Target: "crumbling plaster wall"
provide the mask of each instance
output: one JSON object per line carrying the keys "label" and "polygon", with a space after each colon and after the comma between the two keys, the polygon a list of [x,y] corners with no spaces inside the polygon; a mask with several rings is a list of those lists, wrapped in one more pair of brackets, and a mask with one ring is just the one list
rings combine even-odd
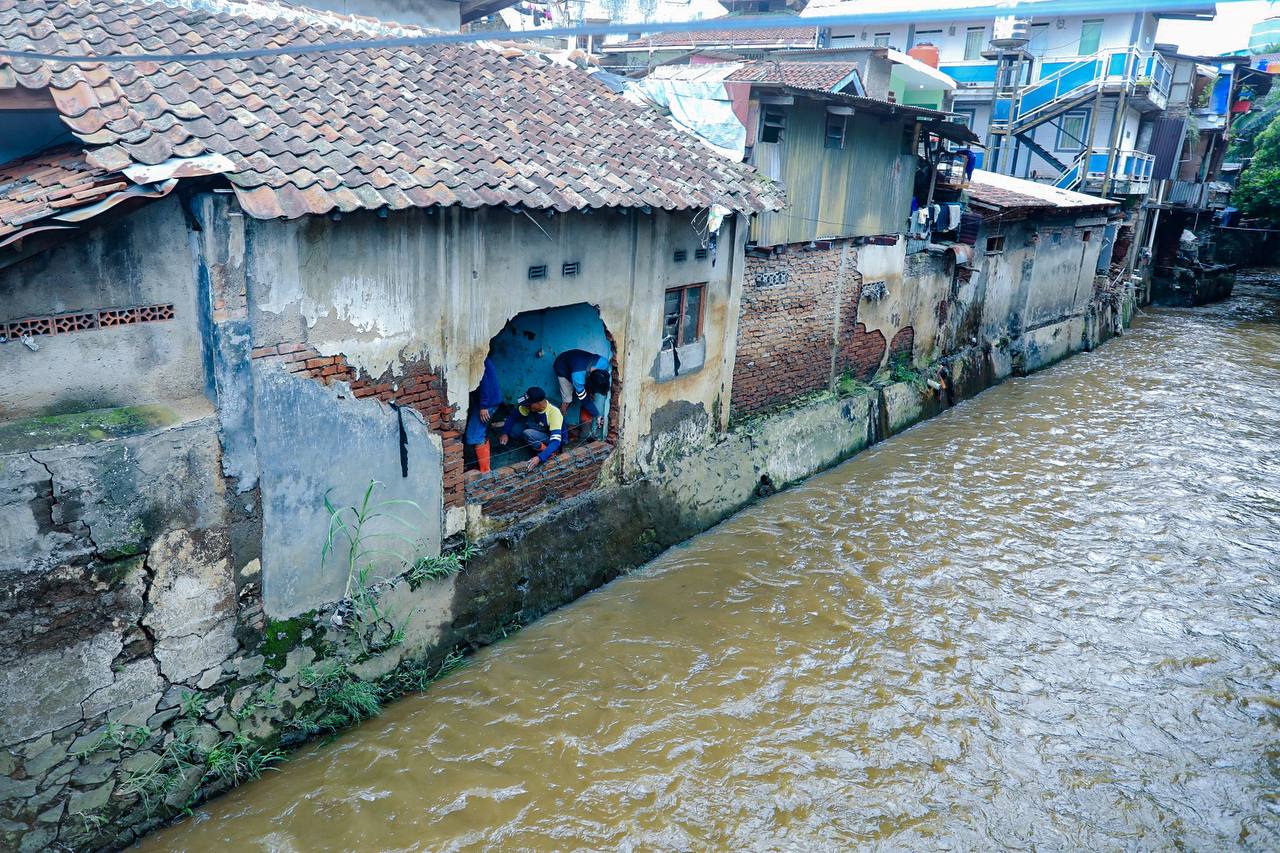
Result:
{"label": "crumbling plaster wall", "polygon": [[77,238],[0,270],[0,323],[32,317],[173,303],[175,319],[33,337],[34,351],[15,341],[0,343],[5,370],[0,371],[0,419],[79,411],[201,395],[204,391],[196,280],[186,247],[183,215],[178,199],[169,197],[100,227],[87,229]]}
{"label": "crumbling plaster wall", "polygon": [[[906,254],[906,240],[900,238],[895,245],[865,245],[858,249],[857,268],[862,278],[862,298],[858,308],[858,320],[871,332],[878,331],[891,343],[903,329],[914,329],[913,362],[933,361],[941,355],[939,336],[942,324],[938,305],[949,298],[952,284],[952,267],[943,253],[929,251]],[[869,298],[871,286],[884,282],[884,297]]]}
{"label": "crumbling plaster wall", "polygon": [[[742,229],[729,217],[718,233],[717,250],[700,260],[694,254],[701,244],[692,213],[602,210],[586,213],[512,212],[504,208],[448,209],[434,212],[415,209],[392,212],[383,219],[372,213],[351,214],[336,221],[319,217],[287,222],[250,222],[246,246],[254,344],[303,341],[325,355],[344,355],[348,363],[372,377],[398,374],[407,362],[422,360],[442,371],[457,422],[465,421],[468,391],[478,384],[490,342],[511,318],[523,312],[584,302],[596,306],[615,344],[623,377],[620,443],[627,470],[637,471],[653,453],[646,444],[654,414],[674,400],[702,408],[695,431],[703,438],[723,422],[722,406],[732,374],[732,348],[724,345],[736,332]],[[664,382],[657,377],[665,289],[705,282],[704,335],[706,350],[702,369]],[[546,278],[530,279],[530,266],[546,265]],[[580,264],[576,276],[560,274],[566,261]],[[675,251],[683,249],[686,260],[675,261]]]}

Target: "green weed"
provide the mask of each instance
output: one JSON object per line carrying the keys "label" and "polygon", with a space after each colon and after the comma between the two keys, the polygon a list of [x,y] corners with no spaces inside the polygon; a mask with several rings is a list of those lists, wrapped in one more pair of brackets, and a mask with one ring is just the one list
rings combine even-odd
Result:
{"label": "green weed", "polygon": [[461,572],[467,563],[479,550],[477,546],[468,542],[456,550],[433,557],[420,557],[415,560],[406,576],[412,585],[417,586],[428,581],[443,579]]}

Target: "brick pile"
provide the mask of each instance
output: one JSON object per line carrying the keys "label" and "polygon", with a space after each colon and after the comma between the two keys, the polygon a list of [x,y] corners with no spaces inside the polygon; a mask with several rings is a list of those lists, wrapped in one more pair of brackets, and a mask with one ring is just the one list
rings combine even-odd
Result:
{"label": "brick pile", "polygon": [[614,449],[610,442],[593,441],[566,449],[531,471],[526,471],[524,461],[498,468],[490,472],[467,471],[465,481],[466,504],[479,504],[485,516],[500,517],[527,514],[547,504],[557,502],[587,491],[596,486],[605,462]]}
{"label": "brick pile", "polygon": [[378,379],[372,379],[353,368],[342,355],[324,356],[312,347],[298,343],[283,343],[275,345],[254,347],[251,357],[276,363],[285,371],[329,384],[335,380],[348,383],[356,399],[375,398],[381,401],[415,409],[422,415],[430,429],[441,437],[444,463],[443,480],[444,506],[449,507],[462,506],[464,498],[462,433],[453,420],[454,408],[449,404],[444,379],[427,365],[419,363],[407,364],[403,375],[392,377],[389,373]]}

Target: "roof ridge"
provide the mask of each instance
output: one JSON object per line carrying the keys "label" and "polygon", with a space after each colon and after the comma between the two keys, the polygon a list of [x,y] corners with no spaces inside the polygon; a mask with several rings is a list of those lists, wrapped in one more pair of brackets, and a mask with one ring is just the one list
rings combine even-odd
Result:
{"label": "roof ridge", "polygon": [[438,34],[442,31],[415,25],[404,24],[376,18],[317,9],[288,0],[140,0],[140,2],[177,8],[214,15],[223,14],[254,20],[284,20],[342,31],[361,36],[401,37]]}

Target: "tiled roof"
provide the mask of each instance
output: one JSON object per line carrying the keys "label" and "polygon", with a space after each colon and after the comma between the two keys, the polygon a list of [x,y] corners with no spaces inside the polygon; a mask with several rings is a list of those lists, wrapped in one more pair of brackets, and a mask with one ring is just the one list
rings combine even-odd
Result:
{"label": "tiled roof", "polygon": [[971,178],[968,192],[971,200],[992,207],[1007,209],[1060,209],[1081,210],[1091,208],[1105,208],[1117,205],[1114,201],[1054,187],[1050,185],[976,169]]}
{"label": "tiled roof", "polygon": [[[781,191],[745,166],[716,156],[654,112],[624,98],[578,68],[490,44],[361,49],[262,58],[80,65],[0,57],[0,87],[48,88],[65,122],[90,149],[88,164],[111,171],[213,152],[228,156],[235,169],[227,175],[247,213],[265,218],[387,207],[514,204],[561,210],[608,206],[688,209],[720,204],[742,212],[781,207]],[[420,31],[260,0],[0,0],[0,40],[6,47],[58,54],[137,52],[206,52],[350,40]]]}
{"label": "tiled roof", "polygon": [[667,32],[657,33],[617,45],[608,45],[607,48],[631,48],[708,46],[712,45],[759,46],[783,45],[788,46],[811,47],[816,43],[817,31],[814,26],[792,26],[782,27],[773,26],[756,28],[699,29],[688,32]]}
{"label": "tiled roof", "polygon": [[92,204],[129,186],[123,175],[88,163],[84,152],[77,147],[63,146],[0,166],[0,245],[4,244],[11,235],[37,221],[54,215],[64,210]]}
{"label": "tiled roof", "polygon": [[858,66],[854,63],[836,62],[775,61],[766,59],[751,62],[727,78],[728,81],[779,85],[822,92],[830,92],[851,76],[858,74]]}

